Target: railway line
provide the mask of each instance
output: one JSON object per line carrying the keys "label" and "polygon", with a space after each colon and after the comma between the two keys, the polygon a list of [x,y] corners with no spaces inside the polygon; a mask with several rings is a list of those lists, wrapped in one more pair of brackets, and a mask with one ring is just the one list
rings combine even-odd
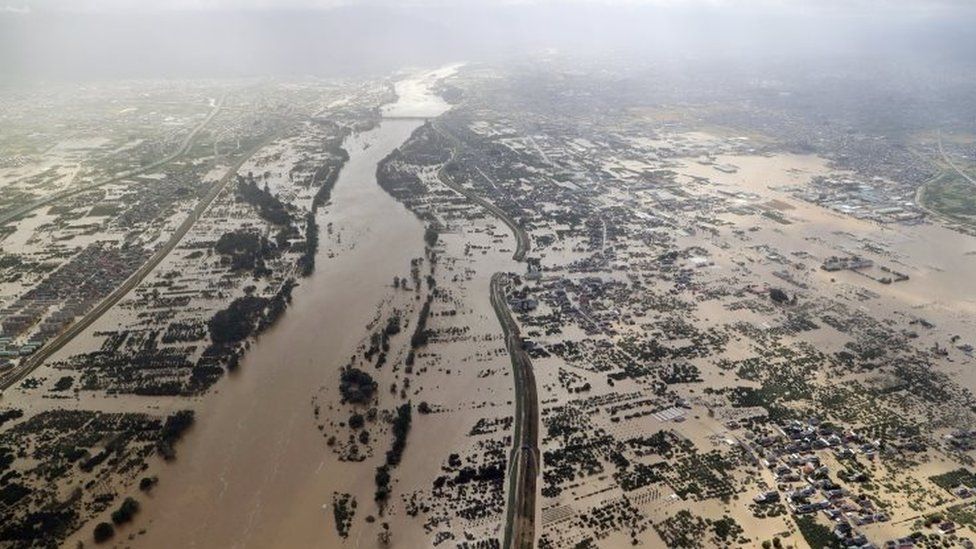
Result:
{"label": "railway line", "polygon": [[0,215],[0,226],[4,225],[21,218],[35,210],[63,199],[95,189],[105,185],[117,182],[123,179],[151,171],[184,155],[191,148],[196,137],[203,128],[209,124],[222,108],[225,97],[221,96],[204,120],[194,128],[191,132],[182,142],[178,150],[167,156],[142,167],[126,171],[104,180],[71,188],[30,202]]}
{"label": "railway line", "polygon": [[121,285],[78,320],[27,358],[20,364],[0,377],[0,392],[4,391],[28,375],[90,326],[140,283],[174,250],[182,239],[202,216],[207,209],[233,179],[242,165],[271,140],[269,139],[253,148],[235,163],[195,206],[191,213],[180,225],[161,248],[156,251],[152,256]]}

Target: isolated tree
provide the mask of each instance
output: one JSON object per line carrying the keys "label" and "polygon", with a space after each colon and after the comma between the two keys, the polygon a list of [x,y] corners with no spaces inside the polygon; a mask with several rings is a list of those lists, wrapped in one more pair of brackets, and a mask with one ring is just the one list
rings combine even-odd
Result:
{"label": "isolated tree", "polygon": [[114,528],[109,522],[99,522],[94,529],[94,539],[97,543],[101,543],[111,539],[114,535]]}

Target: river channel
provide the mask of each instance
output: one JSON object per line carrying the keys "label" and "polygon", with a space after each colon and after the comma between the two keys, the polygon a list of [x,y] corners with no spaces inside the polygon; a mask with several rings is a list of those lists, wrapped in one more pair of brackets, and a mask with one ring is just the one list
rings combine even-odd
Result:
{"label": "river channel", "polygon": [[[408,274],[410,259],[424,255],[423,225],[405,208],[376,185],[376,164],[406,140],[423,119],[387,118],[375,129],[348,137],[345,146],[350,156],[338,179],[330,206],[319,213],[322,244],[341,235],[341,247],[320,245],[314,274],[295,289],[293,304],[275,326],[253,345],[236,373],[221,382],[197,407],[197,424],[178,446],[179,459],[160,469],[160,484],[142,504],[147,531],[133,540],[137,547],[328,547],[335,543],[331,505],[333,478],[358,474],[364,483],[373,483],[373,469],[335,462],[316,427],[310,402],[320,386],[338,383],[338,371],[355,351],[379,305],[388,294],[393,276]],[[384,108],[385,116],[412,117],[437,116],[449,107],[430,90],[437,79],[449,73],[442,69],[397,82],[398,101]]]}

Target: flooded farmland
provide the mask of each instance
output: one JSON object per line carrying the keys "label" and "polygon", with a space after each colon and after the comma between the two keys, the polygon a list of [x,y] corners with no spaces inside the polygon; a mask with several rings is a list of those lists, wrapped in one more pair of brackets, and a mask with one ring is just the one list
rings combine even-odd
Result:
{"label": "flooded farmland", "polygon": [[[138,545],[146,547],[207,547],[326,546],[335,535],[331,507],[333,480],[356,474],[368,493],[372,486],[372,469],[347,464],[341,471],[326,463],[329,452],[311,414],[311,399],[320,388],[338,383],[338,372],[362,341],[367,327],[387,299],[393,277],[409,275],[410,259],[423,255],[423,225],[375,183],[376,164],[405,141],[422,120],[384,120],[377,128],[349,137],[344,145],[350,156],[338,179],[330,204],[318,213],[322,240],[314,274],[295,289],[292,306],[276,325],[256,341],[237,370],[196,407],[198,423],[181,444],[179,460],[162,468],[160,485],[144,502],[147,532]],[[438,114],[447,105],[422,95],[428,88],[407,84],[397,103],[413,116]]]}

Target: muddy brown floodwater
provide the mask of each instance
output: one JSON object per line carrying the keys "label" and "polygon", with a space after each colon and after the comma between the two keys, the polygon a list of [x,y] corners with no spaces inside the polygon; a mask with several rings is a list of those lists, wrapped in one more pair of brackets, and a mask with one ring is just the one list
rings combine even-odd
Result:
{"label": "muddy brown floodwater", "polygon": [[[238,370],[196,405],[198,422],[179,445],[177,461],[161,467],[159,487],[142,499],[145,534],[132,540],[134,546],[155,548],[192,547],[328,547],[335,543],[329,480],[337,475],[361,475],[363,483],[373,484],[373,468],[336,467],[313,418],[311,400],[321,386],[337,384],[339,370],[354,353],[380,303],[388,296],[393,276],[409,274],[409,261],[424,254],[423,226],[409,211],[387,194],[375,182],[376,164],[403,142],[421,122],[416,120],[384,120],[378,128],[348,138],[345,145],[350,157],[336,184],[331,205],[320,213],[319,224],[323,233],[315,272],[295,290],[293,304],[279,322],[253,345]],[[430,97],[401,96],[398,103],[421,102],[427,115],[436,116],[447,107]],[[333,223],[333,237],[325,235],[327,224]],[[410,92],[430,94],[426,86]],[[341,245],[335,242],[341,232]]]}

